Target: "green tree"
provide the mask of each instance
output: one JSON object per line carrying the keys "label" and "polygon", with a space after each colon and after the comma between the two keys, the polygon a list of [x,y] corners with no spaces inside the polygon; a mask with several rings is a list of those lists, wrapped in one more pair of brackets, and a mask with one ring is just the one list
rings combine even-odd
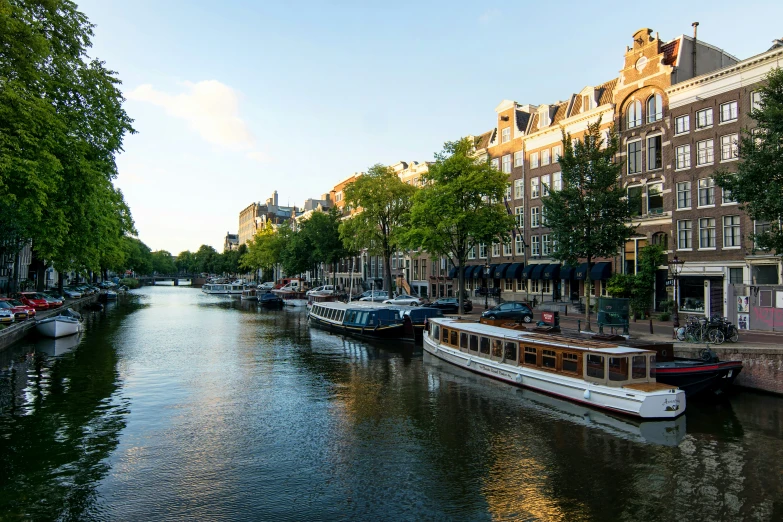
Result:
{"label": "green tree", "polygon": [[258,231],[253,239],[248,242],[247,249],[247,253],[240,258],[240,266],[247,269],[253,270],[262,269],[265,275],[272,273],[275,267],[281,263],[283,250],[292,230],[286,225],[276,229],[271,223],[267,223],[264,228]]}
{"label": "green tree", "polygon": [[180,252],[177,257],[175,262],[178,273],[192,273],[197,272],[194,255],[189,250],[185,250],[187,251]]}
{"label": "green tree", "polygon": [[[574,265],[581,259],[585,259],[589,265],[597,257],[612,257],[632,234],[635,228],[630,226],[631,208],[621,185],[621,175],[622,165],[615,160],[619,145],[617,133],[612,129],[607,140],[602,139],[600,118],[597,122],[588,125],[587,131],[582,140],[572,140],[570,134],[563,133],[563,154],[559,160],[562,173],[563,186],[561,190],[551,190],[549,196],[542,198],[544,215],[555,245],[553,257]],[[588,302],[586,308],[586,330],[590,330],[590,305],[589,300],[591,283],[588,269],[585,281],[585,292]]]}
{"label": "green tree", "polygon": [[151,252],[152,263],[154,272],[160,274],[173,274],[177,272],[174,258],[168,251],[162,250]]}
{"label": "green tree", "polygon": [[359,211],[341,224],[339,229],[342,240],[347,250],[356,251],[366,249],[370,255],[380,255],[384,261],[384,287],[391,294],[391,255],[401,248],[404,235],[408,226],[413,196],[418,189],[401,181],[392,168],[377,163],[368,169],[367,173],[361,176],[345,188],[345,201],[347,206]]}
{"label": "green tree", "polygon": [[118,272],[123,272],[126,270],[130,270],[134,272],[138,275],[147,275],[152,274],[153,270],[152,256],[149,247],[137,238],[126,236],[122,240],[125,257],[123,265]]}
{"label": "green tree", "polygon": [[636,274],[634,274],[633,287],[631,298],[631,307],[636,312],[646,313],[650,322],[650,328],[652,332],[652,312],[654,301],[656,274],[659,267],[667,263],[667,257],[663,249],[660,245],[649,245],[641,249],[639,256],[639,261]]}
{"label": "green tree", "polygon": [[783,215],[783,131],[783,68],[774,68],[765,78],[766,85],[760,88],[761,98],[760,106],[751,110],[750,115],[757,123],[756,129],[743,131],[739,149],[739,160],[736,173],[721,171],[714,176],[716,184],[740,203],[740,207],[754,220],[770,223],[768,229],[751,237],[761,249],[775,250],[776,255],[783,255],[783,231],[780,226],[780,220]]}
{"label": "green tree", "polygon": [[301,223],[300,231],[306,239],[306,243],[310,245],[308,260],[315,272],[320,264],[332,265],[332,273],[336,273],[335,264],[340,260],[354,253],[346,248],[340,236],[341,215],[339,209],[333,208],[326,212],[315,212],[306,220]]}
{"label": "green tree", "polygon": [[201,245],[198,250],[194,254],[194,264],[198,272],[203,273],[211,273],[218,274],[222,272],[222,267],[218,257],[220,256],[214,248],[208,245]]}
{"label": "green tree", "polygon": [[479,243],[506,240],[515,220],[499,201],[503,200],[508,184],[508,177],[490,165],[488,159],[480,160],[475,157],[471,141],[464,138],[458,141],[446,143],[442,151],[435,154],[435,160],[424,177],[425,186],[416,194],[411,212],[411,227],[406,238],[406,244],[411,248],[422,248],[433,255],[450,257],[457,267],[459,276],[459,311],[463,312],[464,286],[464,266],[470,249]]}

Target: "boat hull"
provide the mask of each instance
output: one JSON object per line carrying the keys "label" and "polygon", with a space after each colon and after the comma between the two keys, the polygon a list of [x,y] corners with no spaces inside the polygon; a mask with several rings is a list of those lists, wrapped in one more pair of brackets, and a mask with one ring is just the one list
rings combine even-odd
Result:
{"label": "boat hull", "polygon": [[583,380],[528,368],[514,366],[469,354],[441,345],[425,335],[423,339],[424,350],[437,358],[473,372],[518,386],[524,387],[586,405],[626,415],[648,419],[673,419],[685,412],[685,394],[681,389],[654,395],[646,395],[624,387],[612,388],[593,384]]}
{"label": "boat hull", "polygon": [[43,336],[51,338],[58,338],[73,335],[83,331],[83,327],[82,323],[75,319],[57,316],[42,320],[36,323],[36,330]]}
{"label": "boat hull", "polygon": [[350,326],[326,321],[314,315],[310,315],[310,324],[314,326],[334,333],[343,334],[362,339],[379,340],[413,341],[413,337],[407,332],[404,324],[386,325],[375,327],[364,327]]}
{"label": "boat hull", "polygon": [[736,361],[729,361],[713,363],[708,363],[692,360],[676,359],[672,362],[656,364],[656,381],[675,386],[685,391],[687,398],[697,397],[704,398],[725,395],[731,387],[743,368],[742,362]]}

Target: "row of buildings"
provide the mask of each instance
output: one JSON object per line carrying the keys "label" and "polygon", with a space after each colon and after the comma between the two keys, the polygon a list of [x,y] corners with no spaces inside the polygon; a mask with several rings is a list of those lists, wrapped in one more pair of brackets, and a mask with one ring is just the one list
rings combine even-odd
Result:
{"label": "row of buildings", "polygon": [[[639,250],[649,244],[659,244],[685,262],[680,282],[679,308],[687,314],[726,315],[747,325],[754,311],[734,305],[745,296],[773,310],[758,312],[771,320],[771,328],[783,326],[783,298],[779,310],[763,292],[780,284],[781,258],[757,248],[749,237],[770,224],[751,221],[732,198],[713,183],[715,171],[736,169],[740,134],[756,126],[748,112],[760,102],[758,90],[768,72],[783,65],[783,42],[776,39],[770,49],[743,61],[697,38],[696,23],[692,37],[684,35],[665,41],[650,29],[636,30],[624,52],[619,75],[597,84],[584,86],[557,101],[536,105],[503,100],[495,108],[494,126],[472,137],[476,156],[487,159],[510,178],[505,205],[516,218],[516,228],[510,242],[477,245],[469,256],[466,278],[468,289],[497,288],[505,299],[567,300],[584,297],[584,281],[587,269],[595,283],[591,297],[606,295],[606,280],[614,273],[635,273]],[[542,210],[542,198],[562,184],[559,160],[564,132],[580,140],[590,123],[599,122],[606,133],[613,125],[619,133],[624,188],[640,202],[632,220],[637,232],[613,258],[601,260],[593,266],[564,267],[552,257],[552,243]],[[428,297],[451,295],[456,288],[456,272],[449,259],[434,259],[423,253],[400,253],[391,263],[398,285]],[[381,261],[369,255],[342,263],[336,275],[339,284],[347,285],[352,277],[378,285],[383,277]],[[402,180],[417,185],[429,166],[428,162],[399,162],[393,166]],[[240,214],[239,244],[258,230],[258,204],[253,204]],[[656,306],[673,298],[667,267],[660,267],[656,287]],[[320,207],[342,206],[342,191],[359,173],[340,182],[319,200]],[[261,214],[277,208],[276,195]],[[294,217],[303,210],[284,208]]]}

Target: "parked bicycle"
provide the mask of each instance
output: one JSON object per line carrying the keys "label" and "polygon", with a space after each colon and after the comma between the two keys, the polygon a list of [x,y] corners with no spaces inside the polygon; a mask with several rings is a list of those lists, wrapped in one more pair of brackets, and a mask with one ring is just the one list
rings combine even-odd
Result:
{"label": "parked bicycle", "polygon": [[738,342],[739,338],[738,329],[728,320],[719,316],[713,316],[709,321],[706,317],[689,316],[685,326],[678,329],[677,334],[678,340],[689,342],[707,342],[718,345],[727,340],[731,342]]}

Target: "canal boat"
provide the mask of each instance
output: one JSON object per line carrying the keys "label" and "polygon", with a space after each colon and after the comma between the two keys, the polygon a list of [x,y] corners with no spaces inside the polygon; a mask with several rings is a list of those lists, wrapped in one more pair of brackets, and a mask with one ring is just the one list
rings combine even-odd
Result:
{"label": "canal boat", "polygon": [[707,398],[725,395],[730,389],[744,367],[741,361],[720,361],[716,355],[711,350],[703,349],[700,354],[702,358],[696,359],[673,357],[673,350],[658,352],[656,367],[656,378],[660,382],[676,386],[684,390],[688,398],[696,397]]}
{"label": "canal boat", "polygon": [[284,306],[284,302],[282,298],[275,294],[271,292],[267,292],[258,298],[260,305],[266,308],[281,308]]}
{"label": "canal boat", "polygon": [[215,295],[241,295],[244,290],[244,285],[240,283],[207,283],[202,286],[202,292]]}
{"label": "canal boat", "polygon": [[36,321],[36,328],[38,333],[46,337],[54,338],[58,338],[77,334],[84,330],[82,322],[78,318],[67,315],[59,315]]}
{"label": "canal boat", "polygon": [[394,340],[414,340],[414,334],[410,321],[405,321],[398,310],[392,307],[371,306],[371,303],[355,303],[325,302],[313,304],[308,313],[309,320],[311,325],[330,331],[350,335],[360,338],[369,339]]}
{"label": "canal boat", "polygon": [[655,352],[608,342],[578,339],[509,328],[452,318],[434,318],[428,321],[428,331],[423,340],[425,351],[447,362],[483,375],[594,407],[632,416],[649,419],[674,418],[684,413],[686,404],[685,392],[677,387],[657,382],[655,376]]}
{"label": "canal boat", "polygon": [[240,297],[242,301],[258,301],[259,299],[256,288],[245,288],[242,293]]}

